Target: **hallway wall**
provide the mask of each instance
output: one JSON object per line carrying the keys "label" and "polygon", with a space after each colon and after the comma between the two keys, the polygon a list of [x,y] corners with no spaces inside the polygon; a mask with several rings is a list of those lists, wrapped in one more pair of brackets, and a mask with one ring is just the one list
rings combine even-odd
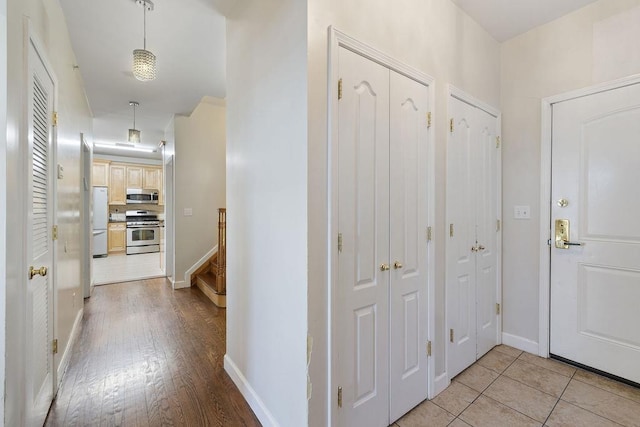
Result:
{"label": "hallway wall", "polygon": [[[501,47],[501,99],[503,110],[503,300],[503,327],[510,344],[524,346],[530,351],[536,351],[538,346],[539,298],[539,257],[541,245],[546,245],[546,240],[540,237],[541,99],[640,72],[640,61],[635,42],[640,35],[640,0],[601,0],[579,10],[503,43]],[[531,221],[513,220],[513,205],[531,205]]]}
{"label": "hallway wall", "polygon": [[6,175],[7,197],[16,208],[7,210],[7,241],[9,246],[7,252],[6,288],[7,308],[6,347],[11,350],[6,353],[6,377],[5,424],[10,425],[23,425],[24,385],[24,324],[26,267],[24,257],[23,233],[25,216],[20,208],[25,203],[22,158],[21,149],[27,144],[23,126],[25,109],[24,96],[26,85],[23,69],[26,52],[24,48],[24,17],[29,16],[32,29],[41,40],[57,80],[57,110],[59,114],[59,124],[57,128],[58,154],[58,163],[64,167],[64,179],[57,179],[57,216],[55,220],[59,227],[59,238],[56,244],[58,256],[56,280],[54,331],[59,341],[59,352],[54,358],[54,369],[58,369],[69,343],[73,326],[83,307],[83,292],[81,284],[80,161],[80,132],[90,141],[92,133],[91,111],[87,103],[79,72],[71,67],[76,63],[69,38],[64,16],[57,0],[8,0],[8,49],[7,152],[7,166]]}

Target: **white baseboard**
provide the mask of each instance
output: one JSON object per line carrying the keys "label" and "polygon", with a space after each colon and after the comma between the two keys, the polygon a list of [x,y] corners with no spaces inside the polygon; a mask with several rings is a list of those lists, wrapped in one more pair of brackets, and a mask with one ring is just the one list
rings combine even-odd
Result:
{"label": "white baseboard", "polygon": [[502,344],[513,347],[526,352],[538,355],[538,351],[539,347],[537,342],[518,336],[502,332]]}
{"label": "white baseboard", "polygon": [[190,280],[189,282],[181,281],[177,281],[171,280],[172,285],[172,289],[178,289],[187,288],[191,286]]}
{"label": "white baseboard", "polygon": [[[189,283],[190,287],[191,279],[191,275],[214,255],[218,248],[218,244],[210,250],[199,260],[191,267],[185,272],[184,277],[184,282]],[[187,287],[186,285],[181,287]],[[178,289],[175,286],[174,289]]]}
{"label": "white baseboard", "polygon": [[263,426],[268,427],[278,427],[279,425],[264,403],[229,356],[225,353],[224,360],[224,369],[238,388],[245,399]]}
{"label": "white baseboard", "polygon": [[61,358],[60,363],[57,370],[57,376],[56,378],[57,382],[56,386],[56,390],[58,389],[62,382],[63,377],[68,367],[70,360],[74,344],[78,337],[81,329],[81,324],[83,317],[84,308],[81,308],[78,312],[72,328],[69,340]]}
{"label": "white baseboard", "polygon": [[448,377],[447,373],[443,373],[435,378],[434,383],[434,395],[431,397],[433,398],[439,394],[447,388],[450,384],[450,380]]}

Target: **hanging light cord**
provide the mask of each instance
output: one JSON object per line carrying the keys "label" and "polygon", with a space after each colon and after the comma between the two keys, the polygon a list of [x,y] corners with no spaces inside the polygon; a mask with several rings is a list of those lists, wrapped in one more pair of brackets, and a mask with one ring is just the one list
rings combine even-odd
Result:
{"label": "hanging light cord", "polygon": [[133,128],[134,130],[136,129],[135,122],[136,124],[135,117],[136,106],[134,103],[133,106]]}
{"label": "hanging light cord", "polygon": [[147,5],[146,1],[143,1],[143,49],[146,50],[146,15]]}

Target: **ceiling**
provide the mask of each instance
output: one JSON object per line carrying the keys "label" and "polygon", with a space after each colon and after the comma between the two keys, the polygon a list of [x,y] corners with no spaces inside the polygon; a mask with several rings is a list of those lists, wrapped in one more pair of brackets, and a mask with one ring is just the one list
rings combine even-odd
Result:
{"label": "ceiling", "polygon": [[[232,14],[236,0],[154,0],[154,10],[147,13],[147,48],[157,56],[157,79],[150,82],[139,82],[131,73],[132,51],[143,46],[143,8],[133,0],[84,1],[74,0],[60,0],[65,15],[77,61],[85,86],[87,97],[94,116],[94,142],[125,142],[127,131],[133,124],[133,112],[128,101],[137,101],[141,104],[136,111],[136,128],[141,130],[141,144],[154,147],[164,138],[164,130],[174,114],[190,114],[203,96],[225,98],[225,21],[223,14]],[[452,0],[482,26],[498,41],[504,41],[588,4],[596,0]],[[127,152],[128,157],[137,154]],[[139,154],[146,157],[155,155]]]}
{"label": "ceiling", "polygon": [[538,26],[552,21],[562,16],[589,4],[597,0],[451,0],[475,20],[499,42],[503,42]]}
{"label": "ceiling", "polygon": [[[133,126],[133,111],[128,101],[140,102],[136,110],[136,128],[141,130],[141,144],[157,147],[173,114],[190,114],[203,96],[225,98],[225,19],[216,9],[212,0],[154,0],[154,10],[147,13],[147,48],[157,56],[157,78],[150,82],[137,81],[132,74],[132,50],[143,47],[143,8],[133,0],[84,1],[72,0],[60,0],[66,19],[78,66],[83,79],[88,100],[94,116],[94,142],[126,142],[127,130]],[[136,154],[127,151],[128,157]]]}

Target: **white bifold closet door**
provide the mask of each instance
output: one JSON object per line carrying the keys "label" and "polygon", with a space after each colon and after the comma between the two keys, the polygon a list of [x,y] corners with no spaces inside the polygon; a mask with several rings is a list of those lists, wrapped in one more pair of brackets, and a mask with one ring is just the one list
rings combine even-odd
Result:
{"label": "white bifold closet door", "polygon": [[447,245],[446,253],[447,265],[446,281],[447,321],[447,371],[450,379],[472,364],[497,344],[497,325],[499,317],[497,311],[497,281],[498,187],[497,183],[498,167],[497,118],[483,110],[451,95],[449,101],[450,121],[450,133],[447,145]]}
{"label": "white bifold closet door", "polygon": [[337,380],[341,395],[341,406],[336,408],[338,426],[387,426],[427,397],[427,191],[427,168],[428,136],[426,116],[429,88],[344,48],[339,49],[339,66],[342,83],[342,97],[339,101],[338,170],[338,223],[341,245],[338,254],[338,282],[336,286],[336,303],[333,330],[336,335]]}

